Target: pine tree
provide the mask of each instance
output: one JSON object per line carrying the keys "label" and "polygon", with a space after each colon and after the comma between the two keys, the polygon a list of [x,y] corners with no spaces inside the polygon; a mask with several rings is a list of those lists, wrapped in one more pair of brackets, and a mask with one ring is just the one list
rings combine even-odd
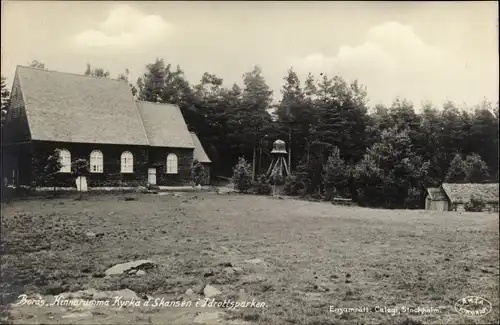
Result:
{"label": "pine tree", "polygon": [[304,83],[304,92],[305,98],[310,100],[312,101],[316,100],[317,92],[316,80],[312,73],[309,73]]}
{"label": "pine tree", "polygon": [[417,154],[421,156],[425,160],[430,161],[429,174],[429,183],[433,186],[439,186],[444,180],[446,169],[442,169],[443,161],[444,157],[443,153],[444,151],[441,144],[442,139],[439,135],[441,131],[441,123],[438,110],[429,102],[423,104],[422,112],[420,115],[421,122],[419,127],[419,131],[421,136],[420,143],[414,147]]}
{"label": "pine tree", "polygon": [[468,140],[470,149],[466,153],[471,153],[476,152],[487,164],[490,172],[494,181],[498,181],[498,173],[499,165],[498,161],[499,153],[499,145],[498,141],[499,137],[499,120],[494,116],[494,111],[489,102],[483,102],[480,106],[476,107],[474,113],[471,117],[470,126],[469,130],[464,130],[463,135],[464,140]]}
{"label": "pine tree", "polygon": [[229,127],[234,130],[232,140],[240,144],[240,154],[246,157],[252,157],[254,170],[256,170],[256,165],[257,147],[260,141],[265,135],[264,130],[268,129],[271,122],[271,117],[267,110],[269,109],[272,101],[272,91],[266,82],[259,67],[256,65],[252,71],[243,74],[243,81],[244,87],[242,91],[240,105],[234,109],[229,122]]}
{"label": "pine tree", "polygon": [[138,87],[139,91],[138,98],[143,101],[155,102],[159,102],[162,100],[165,83],[165,64],[163,59],[156,59],[155,63],[148,64],[146,67],[146,72],[143,77],[138,80]]}
{"label": "pine tree", "polygon": [[254,66],[253,70],[249,72],[243,73],[243,79],[244,87],[242,95],[242,104],[251,109],[254,109],[260,111],[267,111],[270,107],[272,101],[272,97],[273,93],[262,75],[262,69],[258,66]]}
{"label": "pine tree", "polygon": [[336,100],[333,85],[333,80],[324,75],[318,86],[318,98],[316,103],[318,118],[317,126],[315,128],[314,140],[313,144],[321,154],[322,165],[326,157],[324,154],[329,152],[334,147],[341,147],[340,133],[344,131],[340,114],[340,102]]}
{"label": "pine tree", "polygon": [[337,77],[330,79],[324,74],[322,81],[318,84],[318,98],[316,102],[318,121],[315,130],[315,144],[321,146],[326,154],[334,147],[338,147],[340,150],[344,159],[351,164],[357,162],[363,155],[365,151],[367,138],[367,125],[369,121],[365,104],[366,91],[355,82],[350,85],[341,78]]}
{"label": "pine tree", "polygon": [[282,122],[288,136],[288,142],[289,146],[288,151],[288,163],[291,168],[292,166],[292,152],[296,153],[299,157],[304,154],[305,140],[308,134],[303,132],[308,122],[307,116],[308,114],[307,109],[308,107],[305,102],[305,97],[300,85],[300,81],[296,73],[290,68],[287,75],[284,79],[285,83],[282,89],[282,99],[277,108],[277,114],[280,122]]}

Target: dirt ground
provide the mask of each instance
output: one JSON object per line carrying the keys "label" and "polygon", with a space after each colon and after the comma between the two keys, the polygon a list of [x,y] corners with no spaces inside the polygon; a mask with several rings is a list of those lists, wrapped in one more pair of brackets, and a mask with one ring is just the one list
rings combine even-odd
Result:
{"label": "dirt ground", "polygon": [[[392,210],[336,206],[329,204],[265,197],[206,193],[170,193],[166,195],[141,194],[113,195],[89,196],[80,201],[74,197],[16,201],[2,205],[2,277],[1,286],[4,323],[79,323],[244,324],[481,324],[498,322],[499,242],[499,218],[497,214]],[[141,300],[140,306],[79,308],[55,306],[11,306],[19,303],[18,295],[23,294],[52,302],[58,294],[87,289],[104,291],[133,290]],[[203,290],[207,283],[221,291],[215,301],[260,302],[260,307],[237,308],[153,307],[143,305],[148,298],[194,302],[203,299]],[[467,317],[456,312],[455,303],[466,296],[479,296],[491,302],[492,311],[483,317]],[[124,274],[104,277],[103,272],[113,265],[140,259],[152,260],[158,265],[141,276]],[[342,312],[338,308],[359,308]]]}

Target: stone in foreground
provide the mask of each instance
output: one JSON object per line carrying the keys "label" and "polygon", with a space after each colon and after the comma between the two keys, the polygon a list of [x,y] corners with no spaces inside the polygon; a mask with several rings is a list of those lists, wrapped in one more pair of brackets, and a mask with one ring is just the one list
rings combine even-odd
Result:
{"label": "stone in foreground", "polygon": [[258,258],[253,259],[247,260],[244,262],[256,265],[259,264],[265,264],[264,261]]}
{"label": "stone in foreground", "polygon": [[105,271],[105,275],[108,276],[113,275],[122,274],[132,269],[147,268],[154,267],[155,263],[149,260],[138,260],[136,261],[128,262],[115,265]]}
{"label": "stone in foreground", "polygon": [[218,295],[221,294],[221,291],[220,291],[216,288],[210,285],[208,285],[204,288],[203,292],[204,296],[210,298]]}
{"label": "stone in foreground", "polygon": [[194,323],[201,324],[220,324],[225,314],[222,312],[202,312],[197,315],[193,320]]}

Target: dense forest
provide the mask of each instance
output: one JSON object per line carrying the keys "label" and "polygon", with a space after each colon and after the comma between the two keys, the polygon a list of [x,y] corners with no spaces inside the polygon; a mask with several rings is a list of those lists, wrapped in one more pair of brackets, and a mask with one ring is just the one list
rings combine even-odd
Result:
{"label": "dense forest", "polygon": [[[351,197],[361,204],[390,207],[415,207],[421,205],[425,188],[445,182],[498,182],[498,105],[485,100],[474,107],[460,107],[449,101],[439,108],[429,101],[418,107],[406,100],[397,97],[390,106],[378,105],[369,108],[367,90],[358,81],[348,82],[339,76],[310,75],[302,81],[291,67],[285,76],[279,103],[273,104],[273,92],[267,84],[258,66],[242,75],[242,86],[235,84],[228,88],[224,87],[222,79],[211,73],[205,73],[197,84],[189,84],[181,68],[158,59],[146,66],[145,73],[134,83],[128,80],[128,71],[117,77],[129,81],[133,95],[140,100],[179,104],[190,130],[196,132],[213,163],[213,176],[231,176],[238,159],[242,156],[251,163],[257,151],[256,168],[259,175],[269,163],[272,143],[278,138],[286,141],[293,175],[287,179],[287,189],[293,195],[323,195],[328,192]],[[93,69],[89,64],[84,74],[107,78],[111,73],[101,68]],[[2,112],[8,109],[8,91],[2,75]],[[34,61],[33,65],[45,69],[43,63]]]}

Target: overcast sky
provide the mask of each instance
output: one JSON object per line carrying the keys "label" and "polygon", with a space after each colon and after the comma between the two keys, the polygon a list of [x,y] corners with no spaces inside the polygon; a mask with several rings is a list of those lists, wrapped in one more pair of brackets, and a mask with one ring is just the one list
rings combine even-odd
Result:
{"label": "overcast sky", "polygon": [[494,102],[498,100],[499,79],[498,44],[498,5],[496,1],[482,2],[250,2],[56,2],[2,1],[2,72],[11,84],[16,65],[26,65],[34,59],[44,62],[48,69],[67,72],[83,73],[86,63],[109,70],[114,78],[128,68],[134,81],[143,73],[144,66],[159,57],[170,63],[180,65],[190,82],[197,83],[204,72],[214,73],[224,79],[226,85],[241,81],[241,75],[257,64],[261,66],[267,81],[274,91],[274,98],[279,99],[283,76],[291,65],[303,77],[309,72],[341,76],[348,80],[357,79],[367,87],[371,104],[382,103],[390,104],[396,96],[408,98],[418,107],[422,100],[430,100],[439,105],[447,100],[474,105],[486,97]]}

